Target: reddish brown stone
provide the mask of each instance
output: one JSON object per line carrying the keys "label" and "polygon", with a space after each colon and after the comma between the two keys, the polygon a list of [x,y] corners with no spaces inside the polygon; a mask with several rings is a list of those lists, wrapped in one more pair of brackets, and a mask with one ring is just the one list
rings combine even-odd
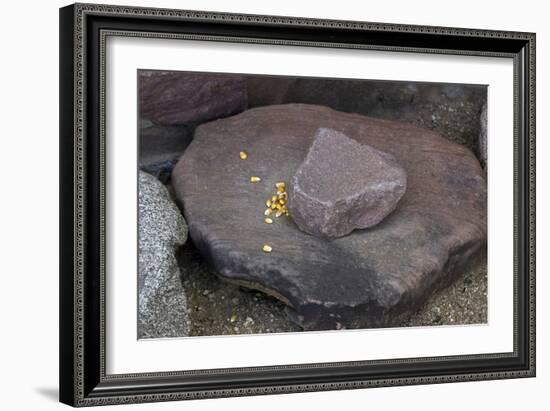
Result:
{"label": "reddish brown stone", "polygon": [[305,232],[327,238],[335,238],[343,236],[358,228],[363,229],[377,224],[393,211],[406,189],[406,173],[392,155],[375,149],[365,144],[361,144],[339,132],[331,129],[322,128],[317,131],[313,142],[304,160],[290,181],[288,208],[295,223]]}
{"label": "reddish brown stone", "polygon": [[[253,109],[229,118],[208,123],[197,128],[195,137],[174,169],[172,179],[178,200],[188,223],[192,239],[203,255],[223,278],[272,294],[289,305],[296,321],[307,329],[361,328],[391,325],[398,314],[414,310],[430,296],[434,289],[455,280],[477,255],[485,251],[487,234],[486,213],[487,192],[485,175],[474,155],[465,147],[451,142],[428,130],[402,123],[337,112],[321,106],[292,104]],[[271,225],[263,222],[264,203],[274,190],[274,184],[281,179],[288,182],[304,159],[317,129],[325,127],[339,131],[360,143],[391,154],[407,172],[407,190],[394,211],[377,225],[330,241],[300,231],[291,218],[280,217]],[[274,248],[270,254],[264,253],[261,248],[266,242]],[[250,175],[262,177],[261,183],[250,184]],[[248,159],[244,161],[238,158],[241,150],[247,151]]]}
{"label": "reddish brown stone", "polygon": [[177,125],[199,123],[210,120],[231,115],[243,111],[247,106],[246,82],[244,77],[236,75],[224,75],[193,73],[142,71],[139,76],[140,117],[165,125]]}

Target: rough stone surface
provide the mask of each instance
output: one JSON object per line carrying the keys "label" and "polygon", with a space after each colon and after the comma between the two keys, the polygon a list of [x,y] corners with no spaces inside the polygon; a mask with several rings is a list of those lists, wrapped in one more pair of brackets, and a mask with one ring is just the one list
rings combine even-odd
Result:
{"label": "rough stone surface", "polygon": [[[177,253],[178,262],[184,279],[183,284],[187,296],[189,317],[191,325],[190,336],[230,335],[266,333],[298,332],[304,330],[289,319],[286,312],[289,308],[282,302],[264,293],[229,283],[210,270],[190,240]],[[414,326],[428,326],[474,324],[487,324],[487,282],[486,259],[482,259],[479,264],[466,272],[464,276],[447,287],[436,291],[418,310],[403,318],[401,322],[396,321],[393,325],[397,327]]]}
{"label": "rough stone surface", "polygon": [[481,110],[480,119],[480,129],[478,145],[479,145],[479,155],[480,161],[485,170],[487,167],[487,104],[484,104]]}
{"label": "rough stone surface", "polygon": [[483,161],[481,148],[478,144],[478,137],[480,133],[482,108],[487,100],[487,86],[481,85],[411,82],[395,82],[367,80],[314,78],[222,74],[206,74],[187,72],[139,70],[141,117],[150,119],[159,124],[184,124],[191,128],[203,122],[234,114],[249,108],[276,104],[301,103],[324,105],[335,110],[406,122],[435,130],[447,139],[467,146]]}
{"label": "rough stone surface", "polygon": [[148,163],[144,164],[140,166],[140,170],[141,170],[153,176],[157,179],[164,184],[168,184],[170,180],[173,168],[174,168],[178,160],[179,156],[174,157],[166,160],[161,160],[156,162]]}
{"label": "rough stone surface", "polygon": [[[214,270],[225,279],[250,288],[254,288],[276,297],[291,307],[294,320],[307,330],[389,326],[405,312],[413,312],[437,289],[453,282],[486,249],[486,179],[478,161],[468,149],[445,139],[431,131],[402,123],[337,112],[321,106],[291,104],[253,109],[236,116],[205,124],[197,128],[194,139],[174,169],[172,179],[179,204],[185,203],[184,211],[194,243]],[[303,233],[290,218],[280,218],[270,225],[263,223],[264,201],[273,191],[275,182],[290,179],[304,159],[316,130],[324,127],[339,131],[359,142],[393,155],[407,172],[407,190],[395,210],[378,225],[331,241]],[[262,182],[254,184],[248,182],[251,175],[261,176]],[[260,249],[265,242],[274,248],[268,255]],[[249,155],[246,161],[239,160],[238,152],[245,149]]]}
{"label": "rough stone surface", "polygon": [[465,145],[477,155],[479,147],[477,143],[480,130],[480,115],[482,106],[487,102],[487,86],[483,85],[415,82],[403,82],[368,80],[314,78],[274,76],[247,76],[248,90],[248,108],[277,104],[300,103],[323,105],[339,111],[353,113],[405,122],[434,130],[449,140]]}
{"label": "rough stone surface", "polygon": [[166,188],[152,176],[140,171],[139,176],[139,264],[138,287],[139,298],[138,311],[138,338],[152,338],[188,336],[190,328],[186,300],[175,255],[177,248],[185,243],[187,236],[187,227],[184,219],[176,206],[172,201]]}
{"label": "rough stone surface", "polygon": [[182,153],[189,144],[193,137],[194,127],[185,126],[170,126],[158,125],[149,120],[140,119],[139,151],[140,165],[165,160],[174,156]]}
{"label": "rough stone surface", "polygon": [[149,120],[140,119],[139,142],[139,165],[140,169],[154,176],[165,184],[168,182],[173,168],[179,157],[192,140],[194,130],[194,126],[183,125],[181,126],[165,126],[155,124]]}
{"label": "rough stone surface", "polygon": [[247,105],[246,83],[244,77],[235,75],[225,75],[155,71],[140,71],[139,78],[140,118],[146,118],[163,125],[177,125],[202,122],[231,115],[246,109]]}
{"label": "rough stone surface", "polygon": [[348,234],[355,229],[363,229],[376,225],[394,209],[406,190],[406,173],[393,156],[375,149],[367,145],[360,144],[337,131],[329,129],[319,129],[305,158],[294,176],[290,179],[288,207],[294,221],[302,230],[310,234],[328,238],[337,238]]}

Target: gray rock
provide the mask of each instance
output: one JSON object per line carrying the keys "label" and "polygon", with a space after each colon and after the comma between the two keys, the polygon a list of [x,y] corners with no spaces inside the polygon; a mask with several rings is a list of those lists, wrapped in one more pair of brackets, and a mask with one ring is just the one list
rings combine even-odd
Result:
{"label": "gray rock", "polygon": [[480,125],[479,142],[478,140],[479,148],[479,155],[482,166],[487,170],[487,104],[485,103],[482,107],[480,117]]}
{"label": "gray rock", "polygon": [[[391,326],[401,314],[414,312],[437,289],[458,279],[486,248],[487,227],[486,214],[487,192],[485,174],[471,151],[442,137],[435,132],[404,123],[339,112],[321,106],[290,104],[252,109],[238,115],[199,126],[191,143],[173,170],[172,181],[179,205],[185,204],[184,212],[194,243],[210,266],[225,280],[273,295],[289,306],[289,316],[304,328],[310,330]],[[270,197],[277,181],[289,181],[305,158],[318,128],[334,129],[361,143],[392,155],[407,173],[407,190],[393,212],[377,225],[331,241],[304,233],[290,218],[280,217],[271,225],[263,222],[266,197]],[[251,175],[262,177],[262,182],[251,184],[249,180]],[[240,160],[238,153],[243,150],[248,151],[248,160]],[[265,242],[272,246],[272,253],[262,252]]]}
{"label": "gray rock", "polygon": [[139,71],[139,81],[140,117],[152,120],[157,124],[168,125],[177,125],[197,123],[231,115],[244,110],[247,106],[246,82],[244,76],[194,73],[183,72],[147,71]]}
{"label": "gray rock", "polygon": [[290,180],[288,209],[294,221],[302,230],[310,234],[328,238],[337,238],[348,234],[355,229],[362,229],[374,226],[394,210],[406,189],[406,173],[391,155],[380,151],[351,139],[336,130],[318,129],[304,161]]}
{"label": "gray rock", "polygon": [[166,188],[152,176],[140,171],[139,176],[139,264],[138,287],[139,298],[138,309],[138,338],[152,338],[188,336],[190,328],[186,300],[175,255],[176,249],[185,243],[187,236],[187,227],[184,219],[176,206],[172,201]]}

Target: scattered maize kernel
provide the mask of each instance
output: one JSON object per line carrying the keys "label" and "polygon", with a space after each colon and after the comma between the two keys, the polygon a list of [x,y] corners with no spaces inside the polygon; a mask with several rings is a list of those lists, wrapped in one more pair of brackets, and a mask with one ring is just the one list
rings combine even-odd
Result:
{"label": "scattered maize kernel", "polygon": [[272,247],[266,244],[264,244],[262,248],[263,251],[267,253],[270,253],[272,251]]}
{"label": "scattered maize kernel", "polygon": [[254,183],[257,182],[261,181],[261,178],[256,176],[252,176],[251,178],[250,176],[250,182]]}
{"label": "scattered maize kernel", "polygon": [[248,156],[246,152],[242,151],[239,154],[241,160],[243,160],[247,159]]}
{"label": "scattered maize kernel", "polygon": [[[288,194],[286,191],[286,186],[285,182],[281,181],[275,184],[277,190],[275,194],[271,198],[266,201],[266,205],[268,208],[264,211],[264,215],[267,217],[274,215],[275,217],[279,217],[283,215],[288,216],[289,214],[286,204],[288,200]],[[265,218],[264,222],[271,225],[274,221],[270,218]]]}

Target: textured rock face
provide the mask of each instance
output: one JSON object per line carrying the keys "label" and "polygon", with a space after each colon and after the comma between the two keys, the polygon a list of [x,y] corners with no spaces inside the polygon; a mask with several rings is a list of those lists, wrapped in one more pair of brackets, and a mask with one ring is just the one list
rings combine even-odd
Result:
{"label": "textured rock face", "polygon": [[406,190],[406,173],[392,156],[366,145],[360,144],[337,131],[330,129],[318,129],[304,161],[290,181],[288,208],[295,223],[305,232],[327,238],[337,238],[348,234],[356,228],[366,228],[376,225],[394,209]]}
{"label": "textured rock face", "polygon": [[166,125],[178,125],[190,123],[199,123],[209,120],[234,114],[244,110],[247,106],[246,83],[244,77],[238,76],[192,73],[141,71],[139,79],[140,117],[152,120],[156,123]]}
{"label": "textured rock face", "polygon": [[193,138],[194,127],[186,126],[165,126],[157,125],[148,120],[141,119],[140,123],[139,138],[139,166],[141,170],[153,175],[163,183],[167,183],[171,174],[173,168],[178,158],[188,145]]}
{"label": "textured rock face", "polygon": [[175,251],[179,246],[184,244],[187,238],[187,227],[184,219],[175,205],[170,199],[168,191],[160,182],[150,175],[140,171],[139,176],[139,264],[138,287],[139,297],[138,312],[138,338],[153,338],[186,336],[189,332],[189,321],[187,311],[187,304],[180,277],[180,273],[175,256]]}
{"label": "textured rock face", "polygon": [[[205,124],[197,128],[194,138],[174,169],[172,179],[179,203],[185,203],[184,210],[192,238],[204,257],[223,278],[273,295],[288,304],[294,320],[307,330],[390,326],[400,314],[416,309],[434,290],[455,280],[474,258],[486,249],[486,179],[478,161],[468,149],[445,139],[431,131],[402,123],[337,112],[320,106],[291,104],[253,109],[229,118]],[[395,210],[376,226],[330,241],[303,233],[290,218],[282,217],[269,224],[263,222],[265,199],[269,198],[277,181],[289,181],[305,158],[318,128],[329,128],[340,132],[360,143],[391,154],[407,173],[407,189]],[[268,242],[273,248],[271,253],[264,253],[261,246]],[[238,153],[243,150],[248,151],[248,160],[240,160]],[[250,184],[251,175],[262,177],[261,183]]]}
{"label": "textured rock face", "polygon": [[437,83],[380,81],[376,80],[328,79],[275,76],[248,76],[248,108],[275,104],[300,103],[323,105],[339,111],[361,114],[391,120],[396,120],[435,130],[444,137],[452,141],[468,146],[476,155],[478,152],[478,137],[480,130],[480,112],[487,99],[487,86]]}
{"label": "textured rock face", "polygon": [[478,145],[479,145],[479,157],[484,168],[487,169],[487,104],[484,104],[481,110],[480,119],[480,129]]}

